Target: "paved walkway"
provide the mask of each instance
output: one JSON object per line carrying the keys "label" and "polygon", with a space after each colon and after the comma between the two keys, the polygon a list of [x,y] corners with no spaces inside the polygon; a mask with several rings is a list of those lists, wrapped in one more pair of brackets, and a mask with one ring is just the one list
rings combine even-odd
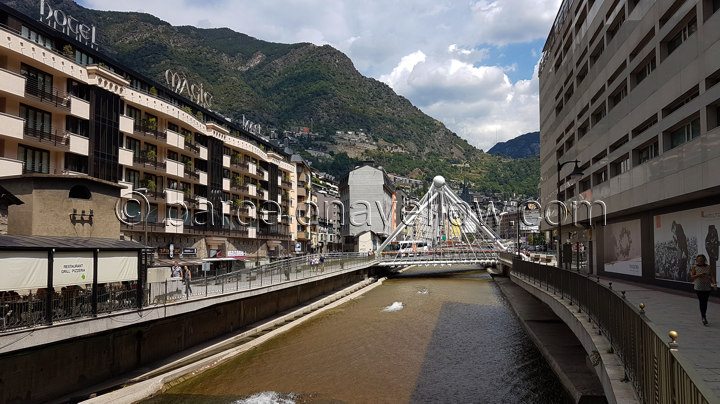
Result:
{"label": "paved walkway", "polygon": [[[601,277],[601,283],[605,284],[612,283],[612,288],[618,292],[625,291],[627,299],[637,306],[641,303],[645,304],[646,317],[655,324],[658,330],[665,330],[664,338],[669,342],[668,331],[675,330],[679,335],[677,341],[679,345],[678,351],[680,355],[691,363],[697,373],[712,390],[716,396],[720,398],[720,300],[716,297],[720,296],[720,292],[714,292],[708,305],[707,318],[710,326],[702,326],[697,297],[690,292],[686,292],[663,289],[655,286],[622,281],[615,279]],[[693,287],[688,286],[688,291]]]}

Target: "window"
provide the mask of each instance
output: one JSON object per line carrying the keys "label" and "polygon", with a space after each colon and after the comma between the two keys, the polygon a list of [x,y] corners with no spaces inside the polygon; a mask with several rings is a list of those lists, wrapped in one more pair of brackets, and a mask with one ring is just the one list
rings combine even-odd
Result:
{"label": "window", "polygon": [[75,50],[75,61],[76,63],[84,66],[92,64],[96,63],[95,62],[93,57],[81,51],[77,50]]}
{"label": "window", "polygon": [[125,179],[126,182],[133,184],[133,188],[140,188],[140,175],[139,171],[127,168],[126,170]]}
{"label": "window", "polygon": [[636,165],[642,164],[658,156],[659,155],[658,142],[659,141],[655,140],[649,144],[642,146],[636,150]]}
{"label": "window", "polygon": [[671,54],[697,30],[697,25],[696,20],[697,19],[693,18],[684,26],[671,38],[666,43],[668,56]]}
{"label": "window", "polygon": [[595,125],[605,117],[606,113],[605,105],[604,103],[591,115],[592,124]]}
{"label": "window", "polygon": [[48,151],[27,146],[22,145],[18,145],[18,149],[17,158],[24,163],[23,171],[30,173],[41,173],[48,174],[50,162]]}
{"label": "window", "polygon": [[167,181],[167,185],[168,189],[178,190],[178,181],[174,179],[170,178],[168,178]]}
{"label": "window", "polygon": [[140,156],[141,148],[141,142],[138,140],[130,137],[126,137],[126,148],[133,151],[133,153],[134,157],[138,157]]}
{"label": "window", "polygon": [[22,26],[21,31],[21,36],[49,49],[53,49],[53,44],[52,40],[33,30],[28,28],[29,27]]}
{"label": "window", "polygon": [[53,76],[49,74],[22,63],[21,66],[21,74],[26,77],[26,91],[30,94],[38,97],[53,93]]}
{"label": "window", "polygon": [[168,122],[168,130],[170,130],[174,132],[179,133],[179,129],[178,125]]}
{"label": "window", "polygon": [[606,181],[607,181],[607,169],[603,168],[603,169],[599,171],[594,174],[594,181],[593,181],[595,185],[600,184]]}
{"label": "window", "polygon": [[223,146],[223,154],[225,155],[229,155],[227,156],[231,155],[231,149],[229,147],[225,146]]}
{"label": "window", "polygon": [[699,118],[695,118],[694,120],[675,129],[666,134],[665,151],[669,150],[679,146],[699,136],[700,136],[700,122]]}
{"label": "window", "polygon": [[625,98],[627,94],[627,85],[623,82],[624,83],[620,85],[618,89],[617,88],[610,97],[610,108],[612,108],[618,104],[619,104],[621,100]]}
{"label": "window", "polygon": [[589,177],[585,179],[583,179],[580,183],[580,192],[584,192],[591,188],[591,182]]}
{"label": "window", "polygon": [[138,127],[140,123],[141,119],[141,111],[138,109],[128,105],[126,108],[126,115],[131,118],[135,121],[135,126]]}
{"label": "window", "polygon": [[641,65],[634,73],[635,85],[639,84],[641,82],[650,75],[651,72],[655,70],[656,66],[656,61],[654,55],[651,59]]}
{"label": "window", "polygon": [[632,137],[634,138],[638,136],[643,133],[654,125],[658,122],[657,115],[658,114],[653,114],[652,116],[632,130]]}
{"label": "window", "polygon": [[65,158],[65,170],[88,174],[88,157],[67,152],[64,156]]}
{"label": "window", "polygon": [[170,150],[168,150],[167,155],[167,159],[175,161],[179,161],[178,158],[178,153],[174,151]]}
{"label": "window", "polygon": [[87,101],[89,101],[90,97],[90,93],[89,88],[86,84],[80,83],[72,79],[67,79],[67,92],[72,95]]}
{"label": "window", "polygon": [[25,131],[33,135],[33,136],[51,133],[51,127],[52,117],[50,113],[35,108],[20,104],[20,110],[19,117],[25,119],[24,125]]}
{"label": "window", "polygon": [[81,136],[85,137],[89,137],[89,121],[81,119],[71,115],[66,115],[66,130],[71,133]]}
{"label": "window", "polygon": [[625,155],[618,160],[613,163],[611,167],[612,167],[613,176],[616,176],[626,172],[630,169],[630,160],[628,155]]}
{"label": "window", "polygon": [[230,170],[226,169],[223,168],[223,178],[229,179],[230,177]]}
{"label": "window", "polygon": [[151,203],[148,210],[147,218],[147,222],[150,223],[158,223],[158,206],[157,204],[153,204]]}
{"label": "window", "polygon": [[697,85],[673,101],[669,104],[662,110],[663,118],[664,118],[671,114],[680,108],[694,99],[699,95],[699,86]]}

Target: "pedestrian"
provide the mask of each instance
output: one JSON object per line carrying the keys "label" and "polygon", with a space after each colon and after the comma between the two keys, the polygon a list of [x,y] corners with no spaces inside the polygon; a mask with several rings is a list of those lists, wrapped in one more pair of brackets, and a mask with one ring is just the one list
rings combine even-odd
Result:
{"label": "pedestrian", "polygon": [[717,284],[709,266],[707,265],[707,261],[705,255],[701,254],[696,257],[696,264],[692,269],[690,278],[694,283],[694,289],[698,297],[702,322],[705,326],[709,325],[706,316],[707,305],[712,286],[717,291]]}
{"label": "pedestrian", "polygon": [[321,272],[324,272],[325,266],[324,267],[325,259],[324,255],[321,254],[319,260],[321,268]]}
{"label": "pedestrian", "polygon": [[184,267],[183,276],[186,288],[185,292],[187,296],[191,295],[192,294],[192,290],[190,285],[191,277],[191,273],[187,265]]}
{"label": "pedestrian", "polygon": [[174,278],[181,278],[182,276],[182,270],[177,261],[175,261],[173,266],[171,268],[171,277]]}

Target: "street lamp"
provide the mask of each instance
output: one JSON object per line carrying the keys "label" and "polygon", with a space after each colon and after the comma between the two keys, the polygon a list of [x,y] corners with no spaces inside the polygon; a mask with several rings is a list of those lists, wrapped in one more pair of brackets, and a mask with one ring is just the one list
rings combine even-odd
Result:
{"label": "street lamp", "polygon": [[[138,308],[141,308],[142,304],[142,299],[144,294],[145,286],[144,284],[147,278],[148,261],[147,254],[148,241],[147,232],[147,218],[149,210],[149,204],[145,202],[145,217],[141,218],[143,222],[144,237],[143,242],[144,242],[143,253],[144,268],[142,276],[143,279],[138,279],[138,283],[137,287],[138,291]],[[143,187],[144,188],[136,188],[133,190],[147,195],[148,189]]]}
{"label": "street lamp", "polygon": [[567,161],[561,164],[558,160],[557,171],[557,186],[558,208],[558,266],[562,269],[562,227],[561,204],[560,202],[565,202],[559,200],[560,196],[560,174],[562,167],[568,164],[573,163],[575,164],[573,170],[570,174],[570,179],[573,180],[579,178],[583,176],[583,172],[578,166],[579,160],[575,159],[577,160]]}

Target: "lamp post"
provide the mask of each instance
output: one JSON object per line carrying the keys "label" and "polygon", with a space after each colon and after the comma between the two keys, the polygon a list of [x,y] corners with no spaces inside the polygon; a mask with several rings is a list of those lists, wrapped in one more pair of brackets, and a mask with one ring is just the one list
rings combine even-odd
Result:
{"label": "lamp post", "polygon": [[[558,202],[565,202],[559,200],[560,196],[560,173],[563,167],[568,164],[573,163],[575,164],[573,170],[570,174],[571,180],[577,178],[582,177],[583,172],[578,166],[579,160],[575,160],[567,161],[563,163],[558,162],[557,169],[557,192]],[[562,269],[562,226],[561,203],[558,203],[558,266]]]}
{"label": "lamp post", "polygon": [[[144,237],[143,241],[144,245],[143,250],[143,268],[142,279],[138,279],[138,298],[137,300],[138,304],[138,308],[141,308],[143,303],[142,301],[145,289],[146,289],[144,284],[147,278],[148,261],[147,256],[148,239],[147,234],[147,218],[149,211],[149,204],[145,202],[145,217],[142,218],[143,222]],[[135,191],[141,192],[147,195],[148,189],[143,187],[144,188],[135,188]]]}

